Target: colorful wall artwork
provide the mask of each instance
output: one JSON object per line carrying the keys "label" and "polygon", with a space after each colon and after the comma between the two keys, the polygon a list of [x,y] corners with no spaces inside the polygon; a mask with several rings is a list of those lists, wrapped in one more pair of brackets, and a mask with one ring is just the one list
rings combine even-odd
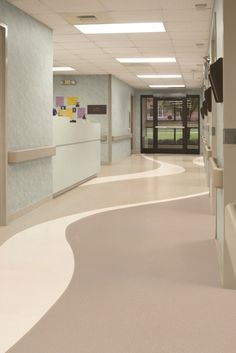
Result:
{"label": "colorful wall artwork", "polygon": [[86,108],[82,107],[80,107],[79,98],[80,97],[74,96],[70,96],[66,97],[62,96],[56,96],[56,108],[54,108],[58,114],[55,114],[59,117],[66,117],[71,120],[69,121],[75,121],[77,117],[78,118],[85,118],[86,114]]}

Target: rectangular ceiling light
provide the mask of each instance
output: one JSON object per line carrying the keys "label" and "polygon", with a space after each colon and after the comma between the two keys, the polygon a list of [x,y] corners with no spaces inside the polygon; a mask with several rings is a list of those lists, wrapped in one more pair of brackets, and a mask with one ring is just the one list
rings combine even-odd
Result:
{"label": "rectangular ceiling light", "polygon": [[147,33],[162,32],[166,32],[164,25],[162,22],[150,22],[146,23],[121,23],[103,24],[99,24],[79,25],[75,25],[76,28],[80,31],[85,34],[106,34],[127,33]]}
{"label": "rectangular ceiling light", "polygon": [[75,69],[71,67],[53,67],[53,70],[54,72],[59,71],[74,71]]}
{"label": "rectangular ceiling light", "polygon": [[121,63],[175,63],[176,61],[176,59],[172,57],[168,57],[170,58],[117,58],[115,59]]}
{"label": "rectangular ceiling light", "polygon": [[149,85],[150,88],[183,88],[186,86],[184,85]]}
{"label": "rectangular ceiling light", "polygon": [[159,79],[167,79],[178,78],[182,78],[182,76],[178,74],[173,75],[169,74],[171,75],[166,74],[160,75],[162,74],[158,75],[153,74],[151,75],[137,75],[138,78],[147,79],[145,78],[150,79],[156,78]]}

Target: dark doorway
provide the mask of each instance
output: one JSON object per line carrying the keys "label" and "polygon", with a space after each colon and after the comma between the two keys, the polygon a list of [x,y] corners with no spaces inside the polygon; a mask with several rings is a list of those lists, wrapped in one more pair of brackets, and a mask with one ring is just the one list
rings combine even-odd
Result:
{"label": "dark doorway", "polygon": [[190,95],[185,97],[177,98],[146,96],[141,96],[141,152],[148,153],[190,153],[199,154],[199,106],[200,98],[196,95]]}

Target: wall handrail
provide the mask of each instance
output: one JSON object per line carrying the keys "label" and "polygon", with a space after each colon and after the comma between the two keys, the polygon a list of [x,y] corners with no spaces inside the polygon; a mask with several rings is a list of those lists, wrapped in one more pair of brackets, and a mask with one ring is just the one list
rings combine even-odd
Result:
{"label": "wall handrail", "polygon": [[224,273],[223,283],[226,288],[236,289],[236,203],[231,203],[226,206],[225,211],[225,249],[228,249],[225,253],[224,265],[224,269],[223,273]]}
{"label": "wall handrail", "polygon": [[[112,141],[114,142],[119,141],[132,139],[133,135],[131,134],[125,134],[123,135],[118,135],[112,136]],[[102,135],[101,138],[101,142],[107,142],[107,137],[106,135]]]}
{"label": "wall handrail", "polygon": [[16,164],[29,161],[45,158],[50,157],[56,155],[56,146],[42,146],[44,147],[39,147],[26,149],[22,149],[18,150],[8,151],[8,163],[11,164]]}
{"label": "wall handrail", "polygon": [[112,136],[112,141],[117,141],[128,140],[132,138],[132,134],[126,134],[122,135]]}
{"label": "wall handrail", "polygon": [[213,187],[222,189],[223,187],[223,168],[218,167],[216,159],[212,157],[210,157],[209,160],[211,168],[212,181],[212,185]]}
{"label": "wall handrail", "polygon": [[91,139],[86,139],[75,142],[67,143],[63,144],[59,144],[55,146],[57,147],[62,147],[67,146],[80,144],[85,143],[96,141],[100,141],[100,139],[98,138],[95,138]]}

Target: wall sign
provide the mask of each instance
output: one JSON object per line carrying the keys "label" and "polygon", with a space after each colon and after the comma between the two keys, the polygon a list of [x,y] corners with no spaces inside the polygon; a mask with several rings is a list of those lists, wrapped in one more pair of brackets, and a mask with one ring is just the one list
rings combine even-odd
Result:
{"label": "wall sign", "polygon": [[103,115],[107,114],[107,105],[88,105],[87,108],[87,114],[92,114],[96,115],[103,114]]}
{"label": "wall sign", "polygon": [[66,79],[68,80],[62,80],[60,81],[60,85],[76,85],[77,83],[77,81],[75,80],[70,80]]}

